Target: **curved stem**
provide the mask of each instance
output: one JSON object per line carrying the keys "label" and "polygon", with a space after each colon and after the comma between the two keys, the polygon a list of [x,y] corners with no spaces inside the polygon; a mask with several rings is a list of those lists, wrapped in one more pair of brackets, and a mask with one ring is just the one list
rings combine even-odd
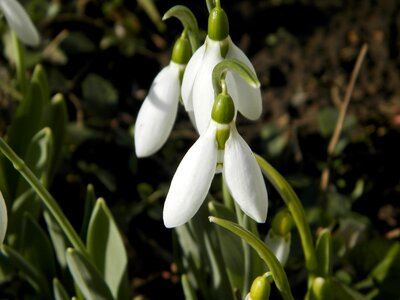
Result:
{"label": "curved stem", "polygon": [[306,267],[312,277],[316,274],[318,264],[310,228],[306,220],[304,209],[297,195],[289,184],[278,171],[277,171],[265,160],[261,156],[254,154],[259,165],[268,179],[274,186],[283,199],[292,215],[300,236],[305,258]]}
{"label": "curved stem", "polygon": [[26,180],[30,185],[36,192],[42,200],[46,207],[53,216],[74,248],[82,252],[85,257],[89,258],[84,244],[68,220],[55,200],[48,191],[41,183],[39,180],[27,166],[24,161],[20,158],[18,156],[4,140],[0,136],[0,150],[8,159],[12,163],[14,167]]}

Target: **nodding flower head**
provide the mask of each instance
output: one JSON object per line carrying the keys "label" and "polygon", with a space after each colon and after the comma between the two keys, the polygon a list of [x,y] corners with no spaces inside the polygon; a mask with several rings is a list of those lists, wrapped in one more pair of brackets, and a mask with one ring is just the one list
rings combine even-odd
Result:
{"label": "nodding flower head", "polygon": [[176,118],[180,96],[180,90],[182,74],[189,59],[191,54],[190,45],[185,36],[181,36],[176,42],[174,47],[170,64],[161,70],[154,80],[151,86],[148,94],[143,103],[136,120],[134,137],[135,145],[135,149],[137,157],[144,157],[152,155],[156,152],[164,145],[172,130]]}
{"label": "nodding flower head", "polygon": [[[212,82],[212,72],[215,66],[224,59],[236,59],[240,61],[250,68],[255,73],[254,67],[244,53],[234,44],[229,36],[229,25],[227,17],[224,11],[220,7],[216,7],[210,12],[209,22],[208,35],[204,44],[194,53],[187,66],[182,83],[182,97],[185,108],[188,112],[194,114],[195,126],[200,134],[205,132],[209,123],[214,100],[214,92]],[[251,120],[259,119],[262,111],[262,101],[260,88],[248,85],[239,75],[233,73],[227,75],[226,82],[236,108],[242,115]]]}
{"label": "nodding flower head", "polygon": [[4,199],[1,193],[0,191],[0,245],[4,240],[7,227],[7,211]]}
{"label": "nodding flower head", "polygon": [[221,171],[233,198],[246,214],[258,222],[265,222],[267,214],[268,198],[264,181],[260,169],[250,148],[237,131],[234,121],[234,106],[232,98],[226,94],[217,96],[212,113],[212,117],[207,128],[186,154],[179,165],[171,183],[164,207],[163,216],[165,227],[175,227],[183,224],[190,220],[198,210],[206,197],[215,174]]}
{"label": "nodding flower head", "polygon": [[36,29],[28,15],[24,9],[18,1],[14,0],[0,0],[0,8],[3,12],[6,19],[10,27],[16,34],[22,42],[28,45],[32,46],[36,46],[40,43],[40,38],[38,33]]}

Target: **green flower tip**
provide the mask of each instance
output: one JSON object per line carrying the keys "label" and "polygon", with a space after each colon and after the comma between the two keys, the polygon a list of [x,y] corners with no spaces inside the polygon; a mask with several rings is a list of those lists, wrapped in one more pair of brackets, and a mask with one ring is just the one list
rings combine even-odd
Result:
{"label": "green flower tip", "polygon": [[271,287],[270,283],[267,277],[263,275],[258,277],[254,280],[250,289],[250,299],[253,300],[268,300],[270,295]]}
{"label": "green flower tip", "polygon": [[174,45],[174,47],[172,53],[172,61],[178,64],[186,65],[190,59],[192,54],[190,42],[183,34],[182,36],[178,38]]}
{"label": "green flower tip", "polygon": [[217,97],[214,102],[214,104],[212,110],[212,119],[218,123],[223,124],[228,124],[233,120],[235,113],[235,107],[232,99],[230,95],[224,93],[220,93]]}
{"label": "green flower tip", "polygon": [[291,215],[289,211],[287,209],[283,209],[278,212],[275,216],[272,222],[272,226],[273,232],[281,236],[285,236],[289,233],[291,229],[293,224],[293,220]]}
{"label": "green flower tip", "polygon": [[208,23],[208,37],[213,40],[217,41],[221,41],[227,38],[229,34],[229,23],[227,15],[224,10],[220,7],[215,7],[210,13]]}

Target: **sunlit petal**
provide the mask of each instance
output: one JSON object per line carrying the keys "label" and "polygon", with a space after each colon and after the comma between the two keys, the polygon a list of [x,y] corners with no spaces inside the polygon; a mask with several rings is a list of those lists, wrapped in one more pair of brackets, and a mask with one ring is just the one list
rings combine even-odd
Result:
{"label": "sunlit petal", "polygon": [[4,199],[0,191],[0,245],[4,240],[4,239],[7,227],[7,210]]}
{"label": "sunlit petal", "polygon": [[221,61],[222,57],[220,51],[220,43],[207,38],[206,45],[206,51],[193,86],[193,107],[195,116],[195,120],[198,131],[201,135],[206,130],[211,119],[211,112],[214,101],[214,92],[212,84],[212,72],[215,65]]}
{"label": "sunlit petal", "polygon": [[238,203],[241,208],[245,213],[256,221],[262,223],[266,220],[268,205],[268,197],[267,192],[261,171],[250,148],[240,135],[238,133],[234,124],[231,127],[231,133],[225,145],[224,166],[224,170],[223,171],[225,180],[234,200]]}
{"label": "sunlit petal", "polygon": [[40,40],[39,35],[36,29],[31,20],[24,9],[18,1],[14,0],[0,0],[0,7],[3,12],[6,19],[11,29],[15,32],[22,42],[31,46],[37,46]]}
{"label": "sunlit petal", "polygon": [[135,142],[135,148],[137,157],[144,157],[152,155],[162,147],[168,138],[173,127],[177,112],[179,100],[180,91],[179,74],[180,66],[172,62],[169,66],[165,67],[157,76],[153,82],[148,95],[145,99],[140,110],[136,121],[134,138]]}
{"label": "sunlit petal", "polygon": [[[260,88],[256,88],[251,86],[244,81],[239,75],[230,72],[227,76],[227,81],[228,89],[232,97],[239,112],[247,118],[251,120],[256,120],[261,116],[262,110],[262,101],[261,92]],[[242,50],[235,45],[230,41],[229,51],[226,58],[233,58],[239,60],[245,64],[255,73],[254,68],[249,60]]]}
{"label": "sunlit petal", "polygon": [[285,265],[289,256],[291,240],[290,232],[284,237],[274,233],[271,229],[267,235],[265,239],[266,244],[269,248],[275,255],[276,257],[283,266]]}
{"label": "sunlit petal", "polygon": [[185,107],[186,111],[193,111],[193,105],[192,98],[193,86],[196,76],[201,65],[202,61],[205,51],[205,45],[203,44],[192,56],[187,65],[184,74],[182,82],[182,91],[181,89],[183,103]]}
{"label": "sunlit petal", "polygon": [[217,158],[217,146],[215,137],[216,131],[215,123],[211,123],[208,129],[196,142],[189,150],[184,157],[179,165],[171,183],[170,189],[166,198],[163,214],[164,222],[165,226],[169,228],[178,226],[184,224],[193,217],[200,207],[208,192],[215,173]]}

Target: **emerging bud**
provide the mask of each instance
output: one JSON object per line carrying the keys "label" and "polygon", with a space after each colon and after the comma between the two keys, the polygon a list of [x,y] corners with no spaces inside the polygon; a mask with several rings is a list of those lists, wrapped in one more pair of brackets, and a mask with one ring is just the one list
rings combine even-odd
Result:
{"label": "emerging bud", "polygon": [[216,41],[220,41],[224,40],[228,37],[229,33],[229,23],[227,15],[221,7],[217,6],[210,12],[208,23],[208,37],[213,40]]}
{"label": "emerging bud", "polygon": [[254,280],[250,289],[250,295],[249,299],[252,300],[268,300],[270,295],[271,286],[269,281],[267,277],[264,275],[258,277]]}
{"label": "emerging bud", "polygon": [[190,42],[189,41],[183,33],[177,40],[174,45],[172,53],[172,58],[171,60],[176,63],[182,65],[186,65],[190,59],[192,54]]}
{"label": "emerging bud", "polygon": [[309,299],[312,300],[329,300],[333,299],[332,295],[332,289],[331,285],[330,280],[322,277],[316,277],[313,282],[312,285],[310,292],[310,296]]}
{"label": "emerging bud", "polygon": [[272,222],[272,228],[275,234],[285,237],[291,230],[293,222],[293,221],[292,217],[290,213],[287,209],[283,209],[278,212],[275,216]]}
{"label": "emerging bud", "polygon": [[235,108],[234,103],[230,95],[229,95],[225,93],[220,93],[217,97],[214,102],[211,115],[213,120],[220,124],[228,124],[233,121],[235,114]]}

